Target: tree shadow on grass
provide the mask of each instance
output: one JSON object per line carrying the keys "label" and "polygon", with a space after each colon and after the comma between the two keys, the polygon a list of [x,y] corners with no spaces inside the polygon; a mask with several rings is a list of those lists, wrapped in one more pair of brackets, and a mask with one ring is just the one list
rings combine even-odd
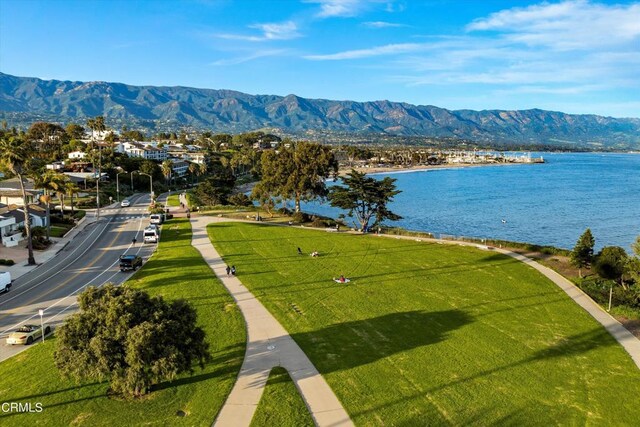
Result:
{"label": "tree shadow on grass", "polygon": [[521,360],[487,369],[470,376],[432,387],[426,388],[422,391],[409,396],[405,396],[364,411],[353,414],[354,418],[369,413],[382,413],[389,408],[396,405],[405,405],[407,413],[411,413],[411,407],[406,405],[409,401],[423,398],[431,394],[451,387],[460,386],[473,381],[490,376],[496,373],[538,362],[565,357],[573,358],[599,348],[612,346],[617,344],[608,332],[602,327],[596,327],[586,332],[575,334],[561,340],[555,344],[537,351],[528,357]]}
{"label": "tree shadow on grass", "polygon": [[55,395],[56,394],[79,390],[83,388],[100,384],[100,382],[94,381],[96,382],[85,383],[61,389],[57,389],[45,392],[34,394],[16,397],[3,396],[3,399],[7,399],[4,401],[19,401],[34,400],[38,398]]}
{"label": "tree shadow on grass", "polygon": [[451,310],[429,312],[420,310],[387,314],[373,318],[352,321],[335,324],[313,331],[291,334],[292,338],[309,354],[315,354],[314,363],[322,374],[350,369],[380,360],[395,354],[421,347],[436,344],[446,339],[450,332],[471,323],[475,320],[467,311]]}
{"label": "tree shadow on grass", "polygon": [[246,344],[244,343],[230,346],[218,352],[218,354],[205,364],[205,368],[201,370],[198,368],[193,372],[202,372],[195,375],[193,373],[181,376],[181,377],[171,381],[167,381],[157,384],[152,387],[152,392],[180,386],[192,384],[221,376],[228,376],[237,375],[240,369],[245,353]]}

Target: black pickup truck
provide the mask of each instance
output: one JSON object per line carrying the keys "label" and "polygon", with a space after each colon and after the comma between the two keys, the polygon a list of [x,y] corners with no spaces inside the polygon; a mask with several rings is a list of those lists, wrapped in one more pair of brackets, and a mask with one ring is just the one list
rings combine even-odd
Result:
{"label": "black pickup truck", "polygon": [[120,255],[120,261],[119,265],[122,272],[130,270],[136,270],[137,268],[142,266],[142,257],[135,255]]}

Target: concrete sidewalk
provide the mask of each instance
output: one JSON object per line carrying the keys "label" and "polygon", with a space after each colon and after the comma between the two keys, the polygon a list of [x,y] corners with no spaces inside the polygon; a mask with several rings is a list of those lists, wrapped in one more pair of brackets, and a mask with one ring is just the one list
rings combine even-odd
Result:
{"label": "concrete sidewalk", "polygon": [[532,259],[520,254],[500,248],[490,247],[479,243],[458,241],[443,240],[428,238],[421,238],[410,236],[402,236],[380,235],[380,237],[415,240],[433,243],[448,244],[476,247],[483,250],[489,250],[501,253],[509,256],[532,267],[548,278],[566,293],[577,304],[585,310],[611,334],[627,352],[631,357],[635,364],[640,368],[640,340],[636,337],[619,322],[614,318],[584,292],[573,283],[560,274],[550,268],[546,267]]}
{"label": "concrete sidewalk", "polygon": [[191,223],[193,232],[192,245],[199,250],[205,260],[236,301],[245,319],[248,338],[245,358],[236,382],[232,390],[214,423],[215,426],[249,426],[265,387],[272,367],[281,366],[288,371],[315,421],[318,426],[353,426],[349,416],[329,386],[305,354],[282,326],[269,312],[235,276],[227,277],[226,266],[209,239],[206,228],[209,223],[228,221],[228,219],[203,216],[205,217],[192,217]]}

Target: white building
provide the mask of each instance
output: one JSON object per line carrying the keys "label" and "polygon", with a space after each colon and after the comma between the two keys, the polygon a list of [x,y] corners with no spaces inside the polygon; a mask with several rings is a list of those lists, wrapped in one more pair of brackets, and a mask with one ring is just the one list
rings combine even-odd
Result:
{"label": "white building", "polygon": [[73,160],[82,159],[86,158],[87,154],[85,152],[81,151],[74,151],[69,153],[68,154],[68,158]]}
{"label": "white building", "polygon": [[182,177],[186,175],[188,171],[189,166],[189,162],[188,162],[184,160],[172,158],[173,159],[169,159],[172,163],[172,173],[174,177]]}
{"label": "white building", "polygon": [[[5,247],[12,247],[17,246],[20,241],[24,239],[21,229],[24,225],[25,219],[24,210],[15,207],[11,208],[0,203],[0,240]],[[32,227],[38,226],[43,227],[47,225],[47,220],[46,215],[42,208],[35,206],[29,206],[29,214]]]}
{"label": "white building", "polygon": [[126,142],[121,144],[124,151],[128,156],[133,157],[137,157],[146,159],[150,160],[161,161],[167,160],[168,154],[166,150],[162,148],[155,147],[150,144],[145,145],[145,144],[138,142]]}
{"label": "white building", "polygon": [[46,169],[51,170],[57,171],[61,171],[63,170],[65,165],[64,164],[63,162],[52,162],[54,163],[48,164],[46,165]]}

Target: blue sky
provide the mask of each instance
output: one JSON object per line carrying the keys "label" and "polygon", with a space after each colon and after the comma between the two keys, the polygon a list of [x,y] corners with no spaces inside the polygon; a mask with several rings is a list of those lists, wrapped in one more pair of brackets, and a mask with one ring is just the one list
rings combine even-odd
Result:
{"label": "blue sky", "polygon": [[0,0],[0,72],[46,79],[119,82],[136,85],[186,86],[219,89],[231,89],[254,94],[298,95],[303,97],[363,101],[386,99],[453,109],[540,109],[621,117],[640,117],[640,1],[569,1],[433,0],[416,1],[372,0],[232,1],[222,0],[169,1],[103,0],[70,1]]}

